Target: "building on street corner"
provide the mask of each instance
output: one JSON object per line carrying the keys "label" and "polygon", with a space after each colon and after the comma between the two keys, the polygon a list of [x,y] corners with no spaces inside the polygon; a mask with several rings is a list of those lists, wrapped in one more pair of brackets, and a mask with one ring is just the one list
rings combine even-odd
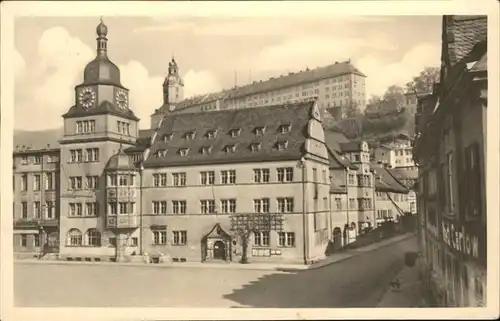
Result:
{"label": "building on street corner", "polygon": [[421,98],[416,116],[417,138],[413,147],[414,157],[419,167],[418,194],[418,203],[419,211],[422,215],[420,222],[421,249],[426,264],[423,272],[429,292],[433,294],[434,304],[444,306],[473,307],[486,305],[486,187],[485,183],[487,91],[487,16],[443,16],[441,71],[440,83],[436,85],[432,94]]}

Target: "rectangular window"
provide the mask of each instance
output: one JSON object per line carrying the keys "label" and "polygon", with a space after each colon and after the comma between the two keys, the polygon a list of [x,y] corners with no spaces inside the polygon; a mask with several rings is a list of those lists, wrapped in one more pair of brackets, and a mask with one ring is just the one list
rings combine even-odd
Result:
{"label": "rectangular window", "polygon": [[254,169],[254,182],[259,183],[268,183],[270,180],[270,170],[268,169]]}
{"label": "rectangular window", "polygon": [[86,149],[85,157],[85,161],[88,162],[95,162],[99,161],[99,148],[90,148]]}
{"label": "rectangular window", "polygon": [[285,213],[289,213],[294,211],[294,199],[292,198],[277,198],[277,208],[278,212]]}
{"label": "rectangular window", "polygon": [[27,247],[27,236],[26,234],[22,234],[21,237],[21,247]]}
{"label": "rectangular window", "polygon": [[236,171],[234,170],[225,170],[221,171],[221,183],[224,184],[235,184],[236,182]]}
{"label": "rectangular window", "polygon": [[28,179],[27,174],[23,174],[21,177],[21,191],[27,191],[28,181]]}
{"label": "rectangular window", "polygon": [[69,216],[74,217],[81,217],[83,213],[82,208],[82,204],[80,203],[69,203]]}
{"label": "rectangular window", "polygon": [[293,232],[279,232],[278,235],[278,246],[281,247],[295,247],[295,233]]}
{"label": "rectangular window", "polygon": [[165,231],[153,231],[153,244],[156,245],[165,245],[167,242],[167,232]]}
{"label": "rectangular window", "polygon": [[187,231],[174,231],[172,232],[173,236],[173,244],[176,245],[186,245],[187,243]]}
{"label": "rectangular window", "polygon": [[337,210],[342,210],[342,199],[340,198],[335,198],[335,206]]}
{"label": "rectangular window", "polygon": [[33,234],[33,246],[35,247],[39,247],[40,245],[40,235],[38,234]]}
{"label": "rectangular window", "polygon": [[269,231],[265,231],[261,232],[254,232],[254,245],[257,246],[269,246]]}
{"label": "rectangular window", "polygon": [[255,199],[253,200],[254,206],[254,212],[257,213],[269,213],[270,209],[270,203],[269,198],[264,198],[260,199]]}
{"label": "rectangular window", "polygon": [[277,174],[278,182],[292,182],[293,180],[293,169],[292,167],[289,167],[285,168],[277,168]]}
{"label": "rectangular window", "polygon": [[236,199],[224,199],[222,200],[221,201],[221,213],[236,213]]}
{"label": "rectangular window", "polygon": [[37,165],[41,164],[42,160],[42,157],[38,156],[34,156],[33,160],[33,164]]}
{"label": "rectangular window", "polygon": [[172,210],[173,214],[186,214],[187,204],[188,203],[184,200],[173,200],[172,203]]}
{"label": "rectangular window", "polygon": [[83,158],[83,151],[80,149],[73,149],[75,150],[70,150],[70,161],[68,162],[73,163],[78,162],[82,162]]}
{"label": "rectangular window", "polygon": [[201,213],[204,214],[211,214],[215,213],[215,201],[213,200],[202,200],[200,201]]}
{"label": "rectangular window", "polygon": [[86,216],[97,216],[97,203],[95,202],[87,202],[86,205]]}
{"label": "rectangular window", "polygon": [[138,237],[134,237],[130,238],[129,246],[133,247],[137,247],[139,242],[138,241]]}
{"label": "rectangular window", "polygon": [[82,188],[82,177],[70,177],[70,190],[81,190]]}
{"label": "rectangular window", "polygon": [[215,172],[213,171],[202,171],[204,172],[200,172],[200,179],[201,185],[213,185],[215,182]]}
{"label": "rectangular window", "polygon": [[349,209],[355,209],[356,207],[355,200],[356,202],[355,198],[349,198]]}
{"label": "rectangular window", "polygon": [[353,185],[357,184],[355,182],[355,175],[353,174],[349,174],[348,177],[348,183],[349,185]]}
{"label": "rectangular window", "polygon": [[86,176],[86,188],[94,190],[94,189],[98,189],[98,185],[99,177],[97,176]]}
{"label": "rectangular window", "polygon": [[44,189],[47,190],[54,190],[55,188],[53,173],[44,173]]}
{"label": "rectangular window", "polygon": [[175,186],[185,186],[186,184],[186,173],[184,172],[180,172],[182,173],[174,173],[172,174],[173,184]]}
{"label": "rectangular window", "polygon": [[158,215],[163,215],[167,214],[167,201],[153,201],[153,214]]}
{"label": "rectangular window", "polygon": [[157,173],[153,174],[153,183],[154,187],[163,187],[167,185],[167,174],[165,173]]}
{"label": "rectangular window", "polygon": [[454,209],[454,203],[455,203],[453,190],[454,186],[453,175],[454,167],[453,152],[450,152],[447,156],[447,181],[446,179],[447,185],[447,208],[451,213]]}
{"label": "rectangular window", "polygon": [[44,212],[47,219],[54,219],[55,217],[55,207],[54,202],[50,201],[46,201]]}
{"label": "rectangular window", "polygon": [[28,217],[28,206],[27,202],[21,202],[22,214],[22,219],[27,219]]}
{"label": "rectangular window", "polygon": [[117,213],[117,203],[110,203],[108,204],[109,206],[109,214],[114,215],[118,214]]}
{"label": "rectangular window", "polygon": [[41,187],[41,176],[39,175],[34,175],[33,186],[33,190],[35,191],[39,191]]}
{"label": "rectangular window", "polygon": [[40,219],[41,217],[41,205],[40,201],[34,201],[33,204],[33,217],[36,219]]}
{"label": "rectangular window", "polygon": [[119,202],[118,204],[119,214],[128,214],[130,211],[130,203],[124,202]]}

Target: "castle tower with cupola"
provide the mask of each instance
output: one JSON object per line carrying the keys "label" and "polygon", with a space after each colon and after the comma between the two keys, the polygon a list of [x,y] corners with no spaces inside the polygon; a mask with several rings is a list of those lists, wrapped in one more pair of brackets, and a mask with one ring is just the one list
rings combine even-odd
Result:
{"label": "castle tower with cupola", "polygon": [[[104,173],[109,160],[123,147],[133,146],[138,136],[138,119],[130,108],[129,101],[129,90],[121,84],[120,70],[108,57],[108,28],[102,20],[96,28],[97,37],[96,57],[87,64],[83,72],[83,82],[75,87],[75,103],[63,116],[64,122],[64,134],[60,142],[61,160],[61,181],[60,255],[83,255],[104,256],[115,255],[114,244],[116,228],[108,229],[107,215],[109,208],[107,202],[106,183],[108,178]],[[133,206],[125,205],[122,212],[126,212],[134,208]]]}
{"label": "castle tower with cupola", "polygon": [[174,57],[172,59],[169,63],[168,74],[164,81],[163,86],[163,101],[164,105],[171,105],[176,106],[174,105],[178,103],[184,99],[183,93],[184,85],[183,81],[179,74],[179,70],[178,65]]}

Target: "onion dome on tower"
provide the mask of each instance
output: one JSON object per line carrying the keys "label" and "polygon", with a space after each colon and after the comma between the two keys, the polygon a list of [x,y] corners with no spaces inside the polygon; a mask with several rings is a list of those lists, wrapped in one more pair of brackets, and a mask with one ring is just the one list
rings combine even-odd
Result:
{"label": "onion dome on tower", "polygon": [[117,153],[110,157],[105,168],[105,171],[135,171],[136,167],[133,160],[131,156],[125,153],[121,144],[120,147]]}
{"label": "onion dome on tower", "polygon": [[111,62],[107,55],[107,37],[108,29],[101,19],[100,24],[96,27],[97,39],[97,55],[94,60],[88,63],[84,70],[84,80],[83,84],[87,85],[102,84],[107,84],[122,87],[120,80],[120,69],[112,62]]}

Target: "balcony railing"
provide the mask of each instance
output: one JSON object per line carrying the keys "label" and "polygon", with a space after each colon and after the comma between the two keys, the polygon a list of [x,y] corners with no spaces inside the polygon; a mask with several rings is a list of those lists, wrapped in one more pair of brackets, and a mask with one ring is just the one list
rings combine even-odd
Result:
{"label": "balcony railing", "polygon": [[59,224],[59,220],[56,218],[42,218],[38,219],[15,219],[14,222],[14,228],[31,228],[50,227],[57,227]]}
{"label": "balcony railing", "polygon": [[111,187],[107,189],[107,197],[111,199],[120,199],[120,198],[124,199],[135,198],[137,194],[136,190],[135,188],[121,187]]}
{"label": "balcony railing", "polygon": [[122,228],[124,229],[129,228],[137,228],[139,225],[138,221],[139,223],[138,215],[119,215],[115,216],[108,216],[106,220],[106,227],[109,228],[119,229]]}

